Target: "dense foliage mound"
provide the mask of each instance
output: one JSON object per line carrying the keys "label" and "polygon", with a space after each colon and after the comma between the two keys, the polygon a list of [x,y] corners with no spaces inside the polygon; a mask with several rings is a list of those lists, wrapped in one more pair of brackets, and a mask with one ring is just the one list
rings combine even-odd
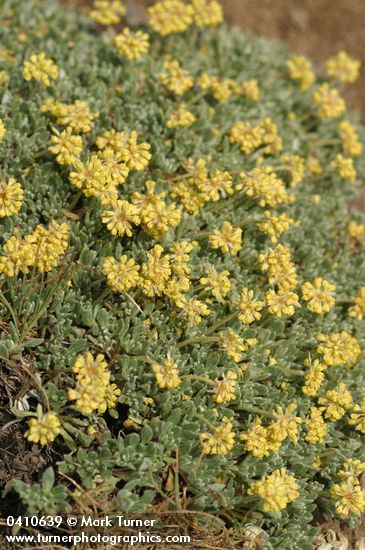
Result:
{"label": "dense foliage mound", "polygon": [[1,393],[30,447],[42,453],[43,466],[30,485],[17,478],[7,488],[18,493],[29,513],[130,514],[195,511],[189,524],[215,532],[227,528],[251,548],[259,541],[267,548],[311,549],[315,530],[311,525],[314,512],[348,519],[355,526],[365,508],[360,478],[365,469],[364,321],[365,309],[365,221],[348,208],[365,172],[361,141],[362,129],[347,112],[339,87],[356,79],[360,64],[342,52],[327,62],[325,74],[316,77],[310,62],[302,56],[290,56],[283,47],[221,25],[222,11],[216,1],[163,1],[150,8],[148,27],[138,30],[121,26],[125,11],[120,2],[96,2],[89,18],[48,1],[5,0],[2,5],[0,67],[1,271]]}

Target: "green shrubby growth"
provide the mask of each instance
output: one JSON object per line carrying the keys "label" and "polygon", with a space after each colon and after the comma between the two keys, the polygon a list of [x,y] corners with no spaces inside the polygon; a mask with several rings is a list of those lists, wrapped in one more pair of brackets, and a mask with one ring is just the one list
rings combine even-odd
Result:
{"label": "green shrubby growth", "polygon": [[95,510],[111,514],[153,512],[164,501],[164,510],[188,509],[220,516],[239,535],[248,524],[263,528],[267,548],[311,549],[315,530],[310,524],[317,509],[357,522],[365,508],[365,499],[358,479],[365,470],[364,320],[365,310],[364,217],[348,209],[365,172],[361,155],[364,132],[353,115],[348,115],[337,85],[357,79],[359,63],[342,52],[327,62],[326,76],[316,76],[308,59],[289,55],[284,47],[222,25],[218,2],[158,2],[149,12],[149,27],[137,30],[115,26],[125,14],[121,6],[114,12],[95,7],[90,18],[47,1],[5,0],[2,9],[0,72],[1,253],[0,260],[1,359],[3,376],[27,373],[32,390],[10,406],[13,414],[23,419],[25,438],[40,447],[50,445],[46,458],[57,457],[40,482],[29,486],[17,479],[12,484],[31,513],[79,511],[81,502],[92,501]]}

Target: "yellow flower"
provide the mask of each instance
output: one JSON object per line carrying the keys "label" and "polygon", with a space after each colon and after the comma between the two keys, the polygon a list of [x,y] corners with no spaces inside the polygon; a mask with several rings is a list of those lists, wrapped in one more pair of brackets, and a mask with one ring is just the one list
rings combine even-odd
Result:
{"label": "yellow flower", "polygon": [[355,481],[356,483],[358,477],[365,472],[365,463],[363,463],[357,459],[347,459],[343,465],[343,469],[336,474],[342,479]]}
{"label": "yellow flower", "polygon": [[335,56],[328,59],[326,63],[326,70],[328,76],[341,82],[346,82],[353,83],[358,79],[361,65],[360,61],[355,59],[350,56],[344,51],[342,50]]}
{"label": "yellow flower", "polygon": [[40,443],[41,445],[45,445],[54,441],[54,440],[59,434],[61,430],[61,424],[55,412],[49,412],[44,414],[40,413],[37,418],[30,418],[28,425],[28,429],[24,434],[28,441],[35,443]]}
{"label": "yellow flower", "polygon": [[335,304],[335,299],[333,295],[336,289],[335,285],[320,277],[317,277],[312,283],[307,281],[302,286],[302,299],[308,302],[307,306],[310,311],[319,314],[328,313]]}
{"label": "yellow flower", "polygon": [[171,389],[176,388],[180,386],[181,382],[179,375],[178,365],[170,359],[166,359],[162,364],[156,363],[152,363],[152,369],[154,373],[156,378],[156,382],[159,387],[163,389]]}
{"label": "yellow flower", "polygon": [[164,250],[161,245],[156,244],[147,254],[147,261],[142,265],[141,272],[140,286],[145,294],[150,297],[162,295],[166,287],[167,282],[171,274],[170,261],[170,256],[162,254]]}
{"label": "yellow flower", "polygon": [[90,108],[86,102],[81,100],[76,100],[73,104],[69,105],[61,103],[56,103],[55,110],[56,108],[55,115],[57,117],[57,121],[60,125],[67,126],[74,130],[75,132],[86,133],[90,132],[91,128],[91,124],[94,119],[98,118],[99,114],[90,112]]}
{"label": "yellow flower", "polygon": [[[115,186],[123,184],[127,178],[129,174],[129,168],[125,162],[123,154],[111,148],[107,148],[103,150],[98,152],[97,156],[103,163],[99,165],[102,175],[102,179],[107,181]],[[92,159],[94,156],[92,154]]]}
{"label": "yellow flower", "polygon": [[262,142],[265,146],[262,150],[263,154],[274,155],[281,151],[283,147],[283,143],[282,139],[279,135],[278,131],[278,127],[276,123],[274,123],[271,117],[267,117],[264,119],[262,119],[259,125],[263,133]]}
{"label": "yellow flower", "polygon": [[285,468],[281,468],[274,471],[271,475],[265,476],[259,481],[254,482],[248,490],[247,494],[257,496],[263,499],[263,511],[278,513],[283,509],[291,502],[295,500],[299,497],[299,487],[294,477],[288,474]]}
{"label": "yellow flower", "polygon": [[353,238],[357,239],[361,239],[365,234],[365,224],[361,224],[353,220],[349,223],[347,230],[348,235]]}
{"label": "yellow flower", "polygon": [[361,287],[358,293],[353,300],[354,304],[354,306],[350,307],[348,311],[348,315],[358,320],[362,320],[364,318],[365,314],[365,287]]}
{"label": "yellow flower", "polygon": [[320,118],[334,118],[340,116],[346,110],[346,106],[345,102],[341,97],[337,89],[335,88],[330,88],[329,83],[323,83],[313,94],[313,100],[314,104],[318,107],[318,114]]}
{"label": "yellow flower", "polygon": [[104,26],[113,25],[120,23],[122,18],[125,14],[126,10],[121,0],[94,0],[93,8],[90,13],[89,16],[99,24]]}
{"label": "yellow flower", "polygon": [[268,280],[271,285],[277,285],[280,290],[289,290],[295,288],[297,284],[297,277],[295,265],[291,260],[291,251],[289,247],[279,244],[274,248],[270,249],[259,255],[258,259],[262,270],[263,271],[268,273]]}
{"label": "yellow flower", "polygon": [[0,142],[5,137],[6,133],[6,129],[2,119],[0,119]]}
{"label": "yellow flower", "polygon": [[302,419],[294,415],[297,408],[297,403],[290,403],[285,410],[282,406],[277,406],[274,415],[275,418],[268,427],[268,431],[269,439],[279,443],[283,441],[288,437],[297,443],[298,439],[298,425],[302,424]]}
{"label": "yellow flower", "polygon": [[193,14],[194,12],[192,6],[186,4],[180,0],[161,0],[148,9],[148,20],[149,24],[153,30],[163,36],[179,32],[184,32],[191,24],[193,20]]}
{"label": "yellow flower", "polygon": [[140,59],[143,55],[147,53],[149,49],[149,35],[141,31],[132,32],[130,28],[125,27],[121,33],[117,35],[114,39],[114,44],[118,52],[129,60],[136,59]]}
{"label": "yellow flower", "polygon": [[235,93],[239,95],[242,94],[247,98],[253,101],[259,101],[261,95],[258,81],[255,79],[251,79],[236,85],[235,89]]}
{"label": "yellow flower", "polygon": [[344,157],[342,154],[338,154],[335,161],[330,162],[330,167],[338,171],[341,178],[350,182],[354,182],[357,177],[357,173],[353,163],[353,159]]}
{"label": "yellow flower", "polygon": [[302,388],[303,393],[308,396],[315,396],[323,383],[324,377],[323,371],[326,369],[326,365],[321,363],[317,358],[312,362],[310,358],[304,361],[304,365],[309,368],[304,377],[305,383]]}
{"label": "yellow flower", "polygon": [[107,257],[103,262],[102,270],[107,277],[108,284],[112,289],[114,291],[123,293],[128,291],[139,283],[139,266],[133,258],[128,259],[126,255],[122,255],[118,261],[112,257]]}
{"label": "yellow flower", "polygon": [[255,418],[249,429],[245,434],[241,434],[240,439],[245,442],[243,446],[244,450],[251,453],[255,458],[263,459],[271,453],[273,449],[270,441],[269,440],[269,435],[267,429],[262,425],[262,421],[259,417],[255,417]]}
{"label": "yellow flower", "polygon": [[265,295],[265,300],[268,307],[268,311],[273,314],[280,318],[284,315],[291,316],[295,314],[295,307],[300,307],[298,295],[293,292],[289,291],[281,290],[276,291],[271,288]]}
{"label": "yellow flower", "polygon": [[174,59],[166,60],[163,66],[165,72],[160,73],[160,78],[164,86],[170,91],[176,95],[181,95],[191,88],[194,82],[192,77],[181,67],[179,62]]}
{"label": "yellow flower", "polygon": [[346,156],[353,157],[358,156],[362,154],[363,149],[362,144],[360,141],[359,136],[355,127],[347,120],[344,120],[339,123],[338,128],[340,135],[344,152]]}
{"label": "yellow flower", "polygon": [[285,166],[285,170],[290,173],[290,186],[293,187],[302,181],[304,176],[305,170],[305,162],[303,158],[297,155],[291,154],[286,154],[279,157],[280,162]]}
{"label": "yellow flower", "polygon": [[10,78],[9,74],[5,71],[0,71],[0,86],[2,86],[7,83],[10,79]]}
{"label": "yellow flower", "polygon": [[108,409],[112,409],[116,407],[118,400],[118,398],[122,393],[115,383],[112,383],[105,387],[104,401],[98,409],[98,414],[102,414]]}
{"label": "yellow flower", "polygon": [[137,143],[138,135],[137,131],[131,131],[129,136],[120,148],[120,150],[123,159],[126,163],[129,169],[135,169],[136,171],[140,171],[144,169],[148,164],[152,156],[150,152],[150,144],[145,142]]}
{"label": "yellow flower", "polygon": [[72,128],[65,128],[67,129],[55,135],[51,136],[51,141],[53,145],[49,147],[49,151],[56,155],[57,162],[61,165],[70,165],[75,163],[78,159],[83,149],[83,144],[81,136],[72,135]]}
{"label": "yellow flower", "polygon": [[104,211],[102,217],[103,223],[107,225],[108,230],[114,235],[122,236],[125,234],[130,238],[132,235],[132,223],[136,225],[140,225],[140,218],[138,209],[126,200],[118,200],[109,206],[113,209]]}
{"label": "yellow flower", "polygon": [[45,86],[48,87],[51,83],[50,79],[57,79],[58,75],[58,68],[51,59],[47,58],[44,52],[39,53],[41,54],[35,54],[30,57],[30,59],[25,61],[23,69],[23,75],[26,81],[31,81],[29,80],[34,79],[40,82]]}
{"label": "yellow flower", "polygon": [[330,490],[331,496],[335,502],[335,507],[336,513],[347,518],[350,514],[361,515],[365,510],[365,499],[363,491],[361,487],[358,483],[351,480],[347,480],[339,484],[332,485]]}
{"label": "yellow flower", "polygon": [[201,284],[211,291],[212,295],[215,297],[218,302],[223,302],[225,297],[229,293],[231,288],[231,284],[229,278],[229,272],[225,270],[219,273],[212,265],[208,265],[205,269],[206,277],[202,277],[200,280],[200,284]]}
{"label": "yellow flower", "polygon": [[264,302],[256,300],[254,297],[254,292],[246,287],[242,289],[241,295],[241,299],[239,304],[239,308],[240,312],[238,317],[240,321],[244,324],[250,324],[260,319],[262,314],[260,313],[264,306]]}
{"label": "yellow flower", "polygon": [[342,382],[340,382],[336,389],[330,390],[327,391],[324,397],[320,397],[318,401],[320,405],[321,404],[325,405],[325,418],[335,421],[341,419],[344,415],[347,409],[351,409],[353,405],[352,402],[352,397],[350,393],[347,389],[345,384]]}
{"label": "yellow flower", "polygon": [[199,436],[203,454],[214,454],[223,455],[228,453],[233,448],[234,444],[235,435],[232,429],[233,427],[231,422],[224,418],[223,421],[219,426],[214,429],[213,433],[201,433]]}
{"label": "yellow flower", "polygon": [[81,380],[86,384],[92,384],[95,379],[102,379],[106,374],[107,364],[105,360],[105,356],[102,354],[97,354],[95,359],[90,352],[86,352],[86,353],[77,357],[72,367],[72,371],[76,374],[76,379]]}
{"label": "yellow flower", "polygon": [[8,182],[0,181],[0,218],[10,216],[19,212],[21,208],[24,194],[24,192],[20,184],[13,178],[9,178]]}
{"label": "yellow flower", "polygon": [[250,173],[240,173],[240,182],[238,189],[243,189],[247,196],[251,198],[256,199],[261,207],[269,206],[270,207],[275,207],[281,204],[286,204],[292,202],[292,197],[287,191],[284,183],[273,171],[272,167],[268,166],[264,168],[255,167]]}
{"label": "yellow flower", "polygon": [[307,433],[304,439],[309,443],[313,445],[323,443],[327,434],[328,428],[322,416],[321,409],[314,407],[310,407],[310,416],[305,422],[307,426]]}
{"label": "yellow flower", "polygon": [[349,424],[357,427],[355,429],[365,434],[365,398],[363,398],[362,403],[361,405],[355,404],[353,408],[354,413],[350,415],[350,417]]}
{"label": "yellow flower", "polygon": [[33,246],[34,262],[40,273],[48,272],[58,265],[61,257],[68,247],[69,231],[69,225],[66,223],[59,223],[52,219],[47,228],[46,228],[41,225],[37,225],[34,231],[25,238],[26,242]]}
{"label": "yellow flower", "polygon": [[207,305],[203,302],[199,300],[192,298],[188,298],[184,296],[177,299],[175,303],[176,307],[180,309],[182,316],[187,317],[189,325],[192,326],[199,324],[202,320],[202,317],[209,315],[210,311]]}
{"label": "yellow flower", "polygon": [[224,253],[229,253],[236,256],[241,249],[242,245],[242,232],[241,228],[237,227],[233,227],[230,222],[225,221],[221,230],[217,229],[213,231],[209,237],[209,242],[212,248],[216,249],[220,248]]}
{"label": "yellow flower", "polygon": [[243,354],[241,353],[247,351],[248,346],[242,338],[235,332],[229,328],[224,331],[219,332],[219,336],[220,340],[219,344],[221,349],[225,351],[227,355],[237,362],[241,361]]}
{"label": "yellow flower", "polygon": [[106,383],[102,383],[97,380],[92,384],[85,385],[79,382],[75,389],[68,389],[68,399],[72,401],[76,401],[76,409],[86,416],[96,411],[103,406],[106,388],[109,382],[110,377],[109,373],[105,373],[108,374],[108,379]]}
{"label": "yellow flower", "polygon": [[244,154],[248,155],[260,146],[262,142],[264,132],[260,125],[255,127],[251,126],[249,122],[242,121],[238,122],[231,127],[230,134],[230,142],[239,144],[241,149]]}
{"label": "yellow flower", "polygon": [[309,156],[307,160],[306,166],[310,173],[315,176],[317,175],[321,175],[323,172],[323,168],[320,162],[317,158],[313,156]]}
{"label": "yellow flower", "polygon": [[285,213],[278,216],[273,216],[270,211],[264,211],[264,216],[267,221],[263,222],[257,224],[259,230],[265,233],[269,236],[271,243],[278,243],[278,237],[290,227],[295,221]]}
{"label": "yellow flower", "polygon": [[327,335],[323,334],[318,334],[317,338],[320,343],[317,348],[317,352],[323,356],[324,363],[329,366],[334,366],[347,365],[349,368],[355,365],[361,353],[361,349],[357,339],[343,330],[341,333],[332,333]]}
{"label": "yellow flower", "polygon": [[223,20],[223,11],[221,6],[219,2],[215,0],[191,0],[191,3],[194,10],[194,21],[198,27],[215,26],[219,25]]}
{"label": "yellow flower", "polygon": [[237,384],[237,374],[233,371],[229,371],[224,375],[222,380],[218,380],[212,391],[213,391],[213,400],[218,403],[223,404],[230,402],[236,398],[235,392]]}
{"label": "yellow flower", "polygon": [[287,62],[287,66],[289,73],[290,79],[297,81],[301,90],[304,91],[308,89],[312,85],[315,80],[315,75],[313,69],[312,63],[305,56],[301,55],[293,55]]}
{"label": "yellow flower", "polygon": [[34,251],[32,245],[16,236],[12,236],[3,246],[3,254],[5,255],[0,256],[0,272],[10,277],[17,275],[20,270],[23,273],[29,273],[29,266],[34,266]]}
{"label": "yellow flower", "polygon": [[196,120],[196,118],[192,112],[187,109],[184,103],[182,103],[173,111],[166,122],[166,126],[169,128],[188,127],[192,125]]}

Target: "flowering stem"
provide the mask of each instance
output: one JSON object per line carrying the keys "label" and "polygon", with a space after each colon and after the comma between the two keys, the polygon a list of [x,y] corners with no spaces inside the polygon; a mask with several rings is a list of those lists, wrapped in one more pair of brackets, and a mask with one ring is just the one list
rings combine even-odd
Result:
{"label": "flowering stem", "polygon": [[257,407],[248,405],[242,405],[236,410],[239,410],[255,414],[257,414],[271,418],[275,418],[275,415]]}
{"label": "flowering stem", "polygon": [[201,342],[208,342],[219,341],[219,337],[209,336],[197,336],[199,337],[195,337],[187,339],[176,345],[177,349],[179,349],[188,345]]}
{"label": "flowering stem", "polygon": [[216,429],[215,426],[202,415],[198,413],[195,413],[194,416],[199,420],[205,424],[205,425],[209,427],[209,428],[213,433]]}
{"label": "flowering stem", "polygon": [[207,329],[207,334],[214,332],[216,329],[232,320],[236,318],[238,314],[238,311],[237,311],[233,313],[224,318],[213,325]]}
{"label": "flowering stem", "polygon": [[204,382],[209,385],[215,386],[215,382],[208,378],[203,376],[197,375],[184,375],[179,377],[182,379],[186,379],[195,380],[199,381]]}

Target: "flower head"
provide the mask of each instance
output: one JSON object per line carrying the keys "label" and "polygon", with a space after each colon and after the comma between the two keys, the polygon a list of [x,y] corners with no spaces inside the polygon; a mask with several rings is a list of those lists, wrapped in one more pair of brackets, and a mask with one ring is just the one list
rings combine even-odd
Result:
{"label": "flower head", "polygon": [[0,181],[0,218],[10,216],[19,212],[21,208],[24,194],[21,184],[17,182],[14,178],[9,178],[8,182]]}
{"label": "flower head", "polygon": [[56,80],[58,76],[58,69],[54,62],[51,59],[47,58],[44,52],[40,52],[42,53],[32,55],[29,59],[24,62],[23,73],[25,80],[29,81],[34,79],[42,83],[46,87],[50,86],[51,82],[50,79]]}
{"label": "flower head", "polygon": [[214,429],[213,433],[201,433],[199,436],[203,454],[212,454],[210,455],[219,454],[226,454],[233,448],[235,440],[235,435],[232,428],[233,428],[232,423],[226,419],[218,426]]}
{"label": "flower head", "polygon": [[40,443],[41,445],[45,445],[54,441],[55,438],[57,437],[61,430],[61,425],[60,421],[58,417],[53,411],[44,414],[39,413],[37,418],[30,418],[28,425],[28,429],[25,433],[25,437],[31,442],[36,443]]}
{"label": "flower head", "polygon": [[259,481],[254,482],[248,490],[248,494],[260,497],[263,501],[263,511],[277,513],[284,509],[291,502],[295,500],[299,497],[299,487],[294,477],[288,474],[285,468],[281,468],[274,471],[271,475],[265,476]]}

